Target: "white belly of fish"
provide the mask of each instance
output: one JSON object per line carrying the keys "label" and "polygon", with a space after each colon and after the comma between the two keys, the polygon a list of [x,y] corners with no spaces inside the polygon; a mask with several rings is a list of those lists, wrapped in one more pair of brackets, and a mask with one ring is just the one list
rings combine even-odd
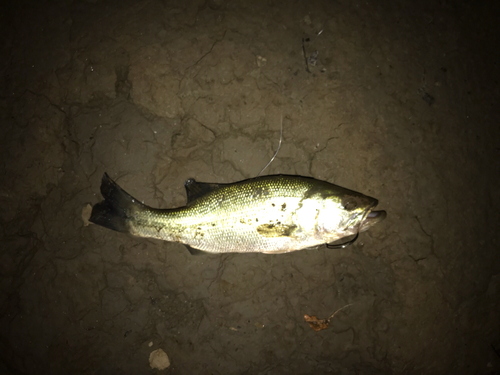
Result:
{"label": "white belly of fish", "polygon": [[331,236],[324,236],[319,220],[321,211],[326,209],[320,200],[288,197],[264,200],[256,200],[247,204],[245,208],[232,210],[223,206],[198,215],[184,215],[180,212],[165,222],[165,226],[155,228],[140,226],[131,229],[132,233],[139,236],[158,238],[164,240],[182,243],[203,251],[214,253],[239,252],[245,253],[252,252],[275,253],[282,253],[316,246],[332,240]]}

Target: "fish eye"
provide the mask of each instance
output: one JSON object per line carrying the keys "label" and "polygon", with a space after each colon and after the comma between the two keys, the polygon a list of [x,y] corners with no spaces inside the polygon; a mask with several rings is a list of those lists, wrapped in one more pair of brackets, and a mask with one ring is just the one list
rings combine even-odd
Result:
{"label": "fish eye", "polygon": [[348,211],[350,211],[354,210],[357,206],[357,202],[351,199],[343,199],[341,203],[343,208]]}

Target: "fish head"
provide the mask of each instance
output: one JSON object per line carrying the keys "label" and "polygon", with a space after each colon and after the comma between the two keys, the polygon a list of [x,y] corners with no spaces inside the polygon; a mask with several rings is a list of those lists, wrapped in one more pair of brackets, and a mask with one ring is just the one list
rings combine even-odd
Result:
{"label": "fish head", "polygon": [[334,189],[330,189],[322,194],[324,201],[324,209],[320,214],[318,223],[323,230],[324,235],[332,241],[368,230],[369,228],[383,220],[386,216],[386,211],[375,211],[374,209],[378,204],[378,200],[360,193],[339,187],[334,186]]}

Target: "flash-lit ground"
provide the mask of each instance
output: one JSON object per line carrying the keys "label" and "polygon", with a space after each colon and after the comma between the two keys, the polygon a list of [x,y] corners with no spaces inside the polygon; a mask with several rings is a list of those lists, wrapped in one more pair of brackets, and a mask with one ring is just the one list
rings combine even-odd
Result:
{"label": "flash-lit ground", "polygon": [[[0,261],[1,283],[0,316],[0,374],[498,374],[500,370],[500,149],[498,5],[460,1],[236,1],[222,0],[165,1],[65,1],[12,2],[0,12],[0,158]],[[281,117],[283,125],[282,149],[265,174],[293,174],[316,177],[377,198],[388,219],[360,235],[355,245],[339,251],[322,248],[280,255],[191,256],[182,245],[132,237],[86,223],[89,206],[100,201],[100,180],[105,171],[135,197],[154,207],[167,208],[185,205],[184,181],[231,182],[253,177],[268,163],[279,143]],[[316,333],[304,320],[305,313],[323,319],[350,303],[332,319],[328,328]],[[164,370],[151,368],[150,353],[160,348],[169,356],[170,366]]]}

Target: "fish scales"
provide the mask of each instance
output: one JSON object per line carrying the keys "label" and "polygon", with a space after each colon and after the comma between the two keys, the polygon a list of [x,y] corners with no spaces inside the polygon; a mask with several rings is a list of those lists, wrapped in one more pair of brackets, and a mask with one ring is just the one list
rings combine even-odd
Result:
{"label": "fish scales", "polygon": [[[184,243],[200,250],[214,252],[254,252],[258,250],[264,252],[279,251],[302,245],[313,246],[317,242],[308,240],[304,235],[312,229],[310,224],[314,218],[311,210],[307,211],[302,198],[311,185],[295,178],[282,177],[274,180],[266,178],[223,187],[198,199],[187,207],[172,211],[151,210],[141,217],[140,221],[131,221],[131,233],[139,236],[160,238],[164,240]],[[297,227],[295,236],[286,236],[288,230],[292,230]]]}
{"label": "fish scales", "polygon": [[371,212],[378,200],[326,182],[304,177],[280,175],[259,177],[231,184],[208,184],[187,180],[188,205],[174,209],[157,209],[143,205],[125,192],[105,174],[101,188],[105,200],[94,207],[90,221],[108,228],[143,237],[150,237],[173,242],[179,242],[204,252],[217,253],[239,252],[246,253],[258,252],[278,254],[321,245],[364,230],[385,217],[385,211]]}

